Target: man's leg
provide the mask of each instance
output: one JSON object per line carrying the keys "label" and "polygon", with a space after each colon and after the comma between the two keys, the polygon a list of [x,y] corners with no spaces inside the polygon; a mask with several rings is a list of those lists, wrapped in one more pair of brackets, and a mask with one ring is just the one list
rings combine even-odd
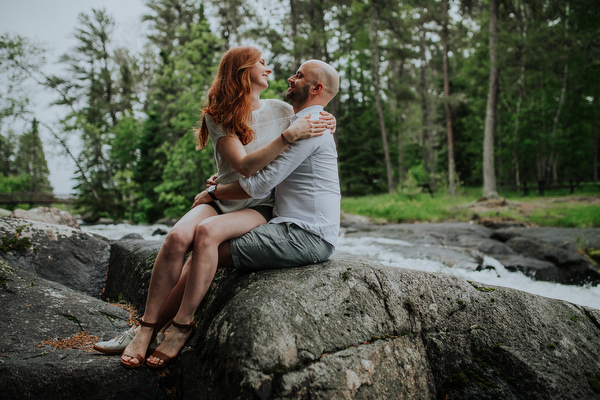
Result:
{"label": "man's leg", "polygon": [[240,237],[230,240],[229,245],[219,249],[220,262],[223,266],[232,265],[243,272],[250,272],[267,269],[305,266],[325,261],[333,254],[333,246],[318,236],[307,231],[292,223],[281,223],[279,224],[265,224],[258,227]]}
{"label": "man's leg", "polygon": [[228,240],[222,243],[221,243],[218,250],[219,258],[218,264],[218,268],[234,268],[233,260],[231,254],[230,241]]}

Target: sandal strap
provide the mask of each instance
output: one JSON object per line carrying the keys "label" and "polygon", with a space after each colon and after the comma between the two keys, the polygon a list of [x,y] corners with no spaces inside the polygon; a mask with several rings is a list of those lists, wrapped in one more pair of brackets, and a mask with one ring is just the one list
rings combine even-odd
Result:
{"label": "sandal strap", "polygon": [[188,324],[182,324],[178,323],[173,320],[172,323],[172,325],[180,329],[185,330],[190,329],[196,327],[196,322],[194,321]]}
{"label": "sandal strap", "polygon": [[140,324],[141,325],[145,327],[154,328],[156,327],[157,323],[149,323],[145,322],[142,318],[139,318],[138,320]]}
{"label": "sandal strap", "polygon": [[[163,361],[163,365],[169,362],[173,359],[175,358],[173,357],[171,357],[160,351],[156,350],[150,355],[150,357],[154,357],[159,359],[159,360]],[[159,366],[163,366],[159,364],[158,364],[156,365]],[[150,364],[153,365],[155,364]]]}

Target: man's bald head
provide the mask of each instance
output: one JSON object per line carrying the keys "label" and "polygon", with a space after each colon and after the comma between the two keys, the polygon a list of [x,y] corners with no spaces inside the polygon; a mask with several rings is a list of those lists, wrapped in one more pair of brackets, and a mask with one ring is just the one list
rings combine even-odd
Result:
{"label": "man's bald head", "polygon": [[304,67],[306,73],[310,75],[312,83],[317,83],[319,82],[323,84],[325,95],[328,103],[339,92],[339,74],[331,65],[319,60],[309,60],[302,64],[301,68]]}

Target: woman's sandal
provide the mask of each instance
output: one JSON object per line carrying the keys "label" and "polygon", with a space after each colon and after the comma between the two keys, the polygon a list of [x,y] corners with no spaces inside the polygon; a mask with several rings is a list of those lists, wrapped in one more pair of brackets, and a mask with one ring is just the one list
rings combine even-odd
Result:
{"label": "woman's sandal", "polygon": [[[123,354],[124,355],[130,357],[139,361],[138,363],[132,363],[130,359],[130,361],[125,361],[121,358],[120,362],[122,366],[127,368],[134,369],[142,366],[145,362],[145,358],[142,354],[138,354],[134,356]],[[151,343],[153,342],[157,334],[156,329],[156,323],[148,323],[144,321],[140,317],[139,322],[141,326],[152,328],[153,330],[152,336],[150,342]]]}
{"label": "woman's sandal", "polygon": [[[168,366],[175,361],[178,355],[171,357],[161,352],[161,351],[156,350],[149,356],[157,358],[162,361],[162,364],[154,364],[148,363],[146,367],[153,369],[160,369],[164,368]],[[193,321],[189,324],[179,324],[172,320],[172,326],[182,330],[187,330],[191,329],[192,331],[186,342],[193,336],[196,331],[196,323],[197,322]],[[185,347],[185,345],[181,348]]]}

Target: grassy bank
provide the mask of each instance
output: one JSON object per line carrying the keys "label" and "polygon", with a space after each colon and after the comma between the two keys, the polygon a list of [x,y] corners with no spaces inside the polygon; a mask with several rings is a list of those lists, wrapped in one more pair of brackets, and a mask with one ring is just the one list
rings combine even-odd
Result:
{"label": "grassy bank", "polygon": [[520,196],[516,194],[499,193],[507,201],[502,205],[478,202],[481,195],[481,188],[461,188],[461,193],[454,198],[444,193],[435,193],[433,198],[427,193],[422,193],[411,196],[400,194],[386,194],[363,197],[346,197],[342,199],[342,210],[348,213],[362,215],[375,219],[393,223],[421,222],[470,221],[475,214],[480,218],[488,218],[510,220],[543,226],[570,227],[600,227],[600,194],[582,194],[567,196]]}

